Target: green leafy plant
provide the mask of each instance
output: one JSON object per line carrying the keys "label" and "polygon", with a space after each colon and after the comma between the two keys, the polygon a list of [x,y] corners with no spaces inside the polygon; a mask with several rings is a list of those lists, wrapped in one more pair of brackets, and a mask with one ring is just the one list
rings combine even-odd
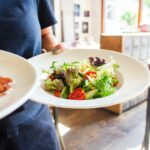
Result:
{"label": "green leafy plant", "polygon": [[150,8],[150,0],[144,0],[144,4],[148,7]]}
{"label": "green leafy plant", "polygon": [[124,13],[121,17],[121,20],[125,21],[129,26],[131,26],[135,24],[136,22],[137,17],[136,14],[135,14],[131,11],[129,10],[125,12]]}

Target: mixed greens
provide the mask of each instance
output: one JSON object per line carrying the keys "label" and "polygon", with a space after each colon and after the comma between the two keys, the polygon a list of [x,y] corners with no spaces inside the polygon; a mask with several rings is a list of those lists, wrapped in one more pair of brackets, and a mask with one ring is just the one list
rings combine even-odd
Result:
{"label": "mixed greens", "polygon": [[110,62],[106,63],[104,59],[100,59],[99,57],[91,57],[87,59],[89,60],[85,60],[81,62],[77,62],[65,63],[61,66],[57,66],[57,62],[53,61],[51,65],[49,70],[44,71],[48,76],[44,81],[44,89],[47,91],[52,92],[55,96],[66,99],[82,100],[99,98],[107,96],[115,92],[116,91],[116,87],[119,81],[118,80],[116,73],[119,66],[118,66],[112,58],[110,58]]}

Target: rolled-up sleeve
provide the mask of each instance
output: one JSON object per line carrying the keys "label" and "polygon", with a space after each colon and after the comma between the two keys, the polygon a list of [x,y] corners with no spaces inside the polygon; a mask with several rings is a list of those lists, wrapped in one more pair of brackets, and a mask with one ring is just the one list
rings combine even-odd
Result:
{"label": "rolled-up sleeve", "polygon": [[41,28],[42,29],[46,28],[47,27],[51,26],[57,23],[56,19],[55,18],[53,9],[52,4],[52,0],[39,0],[38,7],[38,15]]}

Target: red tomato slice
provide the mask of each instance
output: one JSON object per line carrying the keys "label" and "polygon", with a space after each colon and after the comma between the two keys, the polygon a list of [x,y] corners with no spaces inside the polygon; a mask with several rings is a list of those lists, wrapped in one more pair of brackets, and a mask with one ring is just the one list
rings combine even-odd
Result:
{"label": "red tomato slice", "polygon": [[4,85],[4,84],[8,84],[8,83],[12,82],[12,79],[5,77],[0,77],[0,83]]}
{"label": "red tomato slice", "polygon": [[4,85],[0,83],[0,93],[4,92],[5,90],[5,89]]}
{"label": "red tomato slice", "polygon": [[56,90],[55,89],[54,94],[56,97],[60,97],[61,93],[60,91]]}
{"label": "red tomato slice", "polygon": [[14,81],[10,78],[4,77],[0,77],[0,96],[2,96],[6,94],[6,91],[10,89],[12,87],[8,84]]}
{"label": "red tomato slice", "polygon": [[96,78],[96,72],[94,71],[88,71],[87,73],[86,71],[85,78],[86,79],[88,79],[87,75],[88,76]]}
{"label": "red tomato slice", "polygon": [[83,92],[82,88],[78,88],[74,90],[68,97],[69,99],[80,100],[85,100],[85,96],[86,98],[84,91]]}

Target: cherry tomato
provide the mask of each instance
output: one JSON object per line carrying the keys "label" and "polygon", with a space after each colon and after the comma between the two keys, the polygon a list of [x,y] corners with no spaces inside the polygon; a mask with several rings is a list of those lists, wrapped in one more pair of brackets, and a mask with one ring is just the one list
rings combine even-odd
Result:
{"label": "cherry tomato", "polygon": [[113,82],[112,86],[115,87],[117,86],[119,82],[118,83],[117,77],[113,77]]}
{"label": "cherry tomato", "polygon": [[85,100],[85,96],[86,98],[84,91],[83,92],[82,88],[78,88],[74,90],[68,97],[69,99],[80,100]]}
{"label": "cherry tomato", "polygon": [[60,91],[56,90],[55,89],[54,94],[56,97],[60,97],[61,93]]}
{"label": "cherry tomato", "polygon": [[86,71],[85,78],[86,79],[88,79],[87,75],[88,76],[96,78],[96,72],[94,71],[88,71],[87,73]]}
{"label": "cherry tomato", "polygon": [[116,87],[118,85],[118,81],[113,83],[113,87]]}

